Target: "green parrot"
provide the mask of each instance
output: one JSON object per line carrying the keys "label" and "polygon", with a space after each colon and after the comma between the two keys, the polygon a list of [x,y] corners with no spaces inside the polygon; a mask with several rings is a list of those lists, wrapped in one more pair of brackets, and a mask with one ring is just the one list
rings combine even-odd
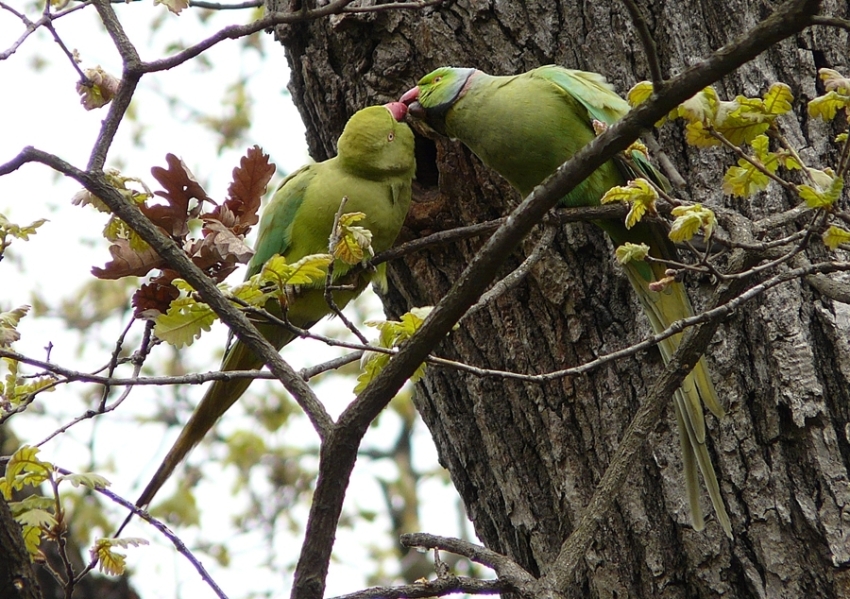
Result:
{"label": "green parrot", "polygon": [[[627,102],[617,95],[601,75],[549,65],[515,76],[492,76],[475,69],[442,67],[428,74],[399,99],[409,107],[411,116],[423,119],[436,131],[464,143],[487,165],[499,173],[525,197],[562,164],[595,138],[594,120],[611,126],[631,109]],[[704,529],[704,518],[699,503],[697,467],[701,472],[720,525],[728,536],[732,537],[731,526],[705,442],[705,426],[702,403],[720,418],[724,413],[704,361],[700,359],[675,395],[674,402],[683,455],[684,473],[693,526],[698,530]],[[650,289],[650,283],[665,277],[664,265],[631,262],[625,265],[626,273],[642,304],[654,330],[658,333],[675,321],[694,314],[683,284],[674,281],[659,292]],[[665,188],[670,184],[639,152],[634,152],[630,161],[621,156],[604,164],[562,199],[561,204],[568,206],[597,206],[606,191],[638,176],[648,177]],[[617,246],[627,242],[646,243],[655,258],[675,257],[675,248],[660,227],[640,223],[628,230],[622,221],[601,220],[594,222],[603,229]],[[663,357],[667,362],[679,345],[681,336],[677,335],[658,344]]]}
{"label": "green parrot", "polygon": [[[308,255],[327,253],[334,220],[344,196],[348,198],[343,212],[363,212],[366,218],[356,223],[372,231],[372,249],[377,253],[390,248],[398,235],[410,205],[412,180],[415,171],[414,140],[411,130],[403,121],[408,109],[403,103],[393,102],[382,106],[372,106],[359,111],[351,117],[338,141],[338,155],[326,161],[305,166],[285,179],[262,214],[255,253],[249,264],[246,279],[259,272],[268,259],[277,254],[283,255],[290,264]],[[230,381],[215,381],[209,388],[155,474],[136,502],[137,507],[148,505],[179,463],[247,389],[250,378]],[[287,321],[298,327],[307,329],[331,312],[324,296],[324,281],[314,286],[303,286],[296,289],[286,312]],[[334,265],[334,283],[353,287],[333,292],[334,301],[340,309],[363,291],[371,279],[381,277],[383,269],[373,276],[361,270],[349,273],[351,266],[338,260]],[[237,341],[226,351],[221,370],[258,370],[263,364],[242,342]],[[264,337],[278,350],[297,336],[287,329],[267,322],[256,324]],[[281,314],[279,302],[271,299],[266,307],[271,312]]]}

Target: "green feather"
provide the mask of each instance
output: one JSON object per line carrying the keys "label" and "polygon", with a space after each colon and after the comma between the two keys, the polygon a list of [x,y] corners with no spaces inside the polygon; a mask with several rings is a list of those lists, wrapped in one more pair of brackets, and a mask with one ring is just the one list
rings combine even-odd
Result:
{"label": "green feather", "polygon": [[[411,114],[423,116],[434,129],[464,143],[486,164],[498,172],[525,196],[566,161],[595,138],[594,119],[611,126],[629,111],[629,106],[600,75],[548,65],[514,76],[492,76],[473,69],[440,68],[422,78],[418,86],[405,94],[401,100],[411,102]],[[724,413],[704,362],[701,358],[676,395],[677,417],[681,417],[680,436],[683,447],[687,489],[694,526],[700,529],[702,521],[694,463],[699,465],[722,529],[731,537],[731,527],[705,444],[705,426],[702,403],[719,417]],[[664,266],[628,263],[625,269],[655,332],[660,332],[675,321],[693,314],[693,309],[683,286],[676,281],[660,292],[652,291],[648,284],[664,277]],[[638,152],[633,152],[630,162],[621,156],[604,164],[563,198],[561,203],[568,206],[598,205],[602,196],[612,187],[625,184],[627,178],[647,177],[663,187],[669,187],[667,180]],[[596,221],[617,247],[627,242],[648,244],[653,258],[674,258],[676,250],[663,229],[643,222],[628,230],[620,220]],[[659,344],[662,355],[667,362],[681,342],[679,334]]]}
{"label": "green feather", "polygon": [[[254,256],[249,265],[246,278],[260,271],[267,260],[275,254],[282,254],[290,264],[308,255],[328,252],[329,239],[335,216],[344,197],[348,198],[344,212],[362,212],[366,217],[357,223],[372,232],[372,248],[376,253],[388,249],[395,241],[410,204],[412,179],[414,174],[413,134],[407,125],[397,121],[385,106],[373,106],[359,111],[349,120],[338,143],[339,155],[329,160],[304,167],[287,177],[263,212]],[[138,506],[147,505],[176,467],[222,415],[244,393],[251,381],[247,380],[216,381],[209,388],[156,473],[137,501]],[[330,313],[322,283],[299,289],[286,314],[291,323],[302,328],[308,328]],[[335,278],[353,286],[352,290],[334,292],[335,303],[342,308],[368,285],[371,275],[363,272],[345,278],[351,267],[338,260],[334,267]],[[263,364],[242,342],[237,341],[227,350],[222,366],[223,370],[259,369]],[[284,328],[268,323],[258,323],[259,330],[273,346],[279,349],[293,339],[294,335]],[[280,316],[280,305],[271,300],[265,309]]]}

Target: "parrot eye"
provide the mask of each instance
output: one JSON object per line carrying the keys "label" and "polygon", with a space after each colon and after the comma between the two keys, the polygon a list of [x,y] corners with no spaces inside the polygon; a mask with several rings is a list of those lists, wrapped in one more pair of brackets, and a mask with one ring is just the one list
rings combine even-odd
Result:
{"label": "parrot eye", "polygon": [[442,76],[438,76],[433,79],[433,83],[438,83],[442,80]]}
{"label": "parrot eye", "polygon": [[388,141],[391,142],[394,140],[394,134],[395,133],[392,132],[388,133],[387,138]]}

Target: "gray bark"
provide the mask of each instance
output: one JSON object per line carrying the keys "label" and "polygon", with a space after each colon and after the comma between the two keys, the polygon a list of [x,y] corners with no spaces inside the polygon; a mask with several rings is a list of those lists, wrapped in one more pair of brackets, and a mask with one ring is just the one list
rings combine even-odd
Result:
{"label": "gray bark", "polygon": [[[706,353],[718,392],[729,410],[723,421],[708,417],[713,458],[736,536],[730,543],[713,520],[702,533],[690,529],[673,411],[658,426],[601,529],[567,597],[841,597],[850,595],[850,505],[848,423],[850,404],[850,308],[827,299],[802,281],[767,292],[722,325]],[[533,574],[544,574],[580,516],[628,424],[663,363],[655,350],[613,363],[590,374],[544,385],[483,378],[433,367],[418,387],[416,402],[484,545],[511,557]],[[334,154],[334,143],[349,115],[363,106],[393,100],[437,65],[473,66],[495,74],[515,74],[549,62],[603,73],[623,93],[635,82],[649,77],[645,54],[623,5],[615,0],[589,2],[458,0],[430,10],[350,15],[279,29],[292,69],[291,90],[307,126],[311,154],[319,160]],[[467,321],[438,348],[438,355],[484,367],[532,374],[579,364],[642,339],[650,328],[602,233],[590,224],[565,225],[548,252],[524,283]],[[515,193],[456,141],[421,137],[417,146],[418,184],[404,239],[504,215],[520,200]],[[762,93],[775,80],[789,84],[797,100],[796,117],[783,120],[783,130],[811,165],[829,165],[834,129],[806,116],[803,101],[816,96],[816,68],[827,66],[847,72],[847,33],[816,27],[771,49],[715,86],[722,98]],[[642,4],[666,76],[674,75],[747,30],[771,12],[765,2],[677,0]],[[744,202],[723,196],[720,187],[721,172],[734,161],[727,152],[687,148],[679,125],[662,127],[658,139],[687,182],[683,195],[705,204],[727,206],[755,220],[791,207],[790,198],[774,190]],[[422,252],[391,264],[386,309],[391,316],[440,301],[484,240],[474,239]],[[689,280],[692,301],[698,309],[709,295],[711,280]],[[530,236],[500,275],[517,266],[537,241]],[[825,2],[822,13],[848,17],[846,4]]]}

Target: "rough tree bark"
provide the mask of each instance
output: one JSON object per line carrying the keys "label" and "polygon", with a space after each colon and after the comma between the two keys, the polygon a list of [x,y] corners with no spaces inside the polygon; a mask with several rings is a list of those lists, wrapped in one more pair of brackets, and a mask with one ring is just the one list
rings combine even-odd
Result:
{"label": "rough tree bark", "polygon": [[[850,407],[850,308],[823,297],[805,283],[796,281],[764,294],[722,325],[707,353],[716,386],[729,411],[725,420],[709,419],[712,453],[736,536],[730,543],[714,521],[701,534],[690,529],[675,422],[670,412],[648,441],[645,456],[635,467],[566,595],[578,597],[841,597],[850,595],[850,505],[848,423]],[[625,429],[660,368],[661,359],[655,350],[610,365],[585,376],[542,385],[483,378],[432,367],[417,391],[416,402],[482,541],[537,574],[545,573],[588,502]],[[393,100],[431,69],[440,65],[473,66],[495,74],[515,74],[549,62],[604,73],[621,92],[649,75],[645,55],[623,4],[617,0],[575,2],[547,0],[516,1],[456,0],[424,11],[355,14],[279,29],[293,71],[290,89],[305,121],[311,153],[318,161],[334,154],[334,143],[349,115],[363,106]],[[548,253],[523,284],[471,318],[439,348],[439,355],[484,367],[536,374],[579,364],[642,339],[650,329],[603,235],[590,224],[564,225]],[[505,215],[520,198],[457,142],[419,137],[417,193],[404,235],[408,238]],[[802,100],[816,96],[816,68],[827,66],[847,72],[848,34],[819,27],[782,43],[715,85],[722,97],[759,94],[773,81],[789,83],[797,100],[796,119],[784,119],[782,128],[811,164],[825,164],[834,130],[807,118]],[[641,3],[667,76],[676,74],[748,29],[770,13],[768,3],[743,0],[654,0]],[[390,315],[439,301],[483,242],[479,238],[419,253],[390,265],[391,292],[384,302]],[[745,202],[723,196],[719,180],[731,157],[723,151],[696,151],[683,143],[681,127],[666,125],[658,137],[686,181],[685,196],[759,218],[790,207],[789,198],[774,191]],[[691,280],[691,295],[697,308],[705,301],[711,281]],[[836,0],[823,4],[823,13],[848,18],[846,3]],[[509,259],[503,275],[523,260],[520,252]],[[531,236],[523,246],[529,253],[537,240]]]}

